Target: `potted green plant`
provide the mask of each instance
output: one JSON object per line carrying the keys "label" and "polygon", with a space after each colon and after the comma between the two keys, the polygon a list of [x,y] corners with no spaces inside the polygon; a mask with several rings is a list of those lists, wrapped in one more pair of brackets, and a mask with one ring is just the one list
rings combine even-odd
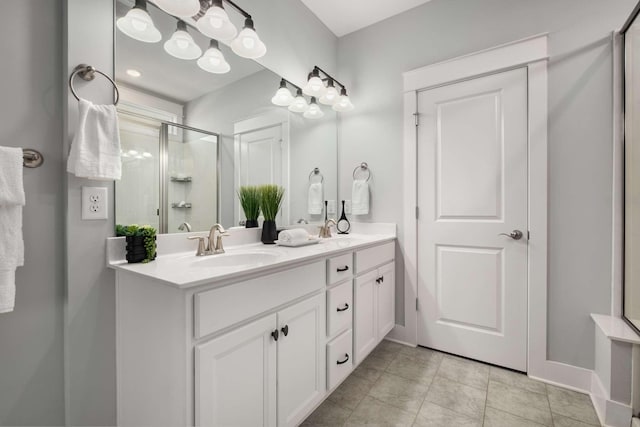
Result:
{"label": "potted green plant", "polygon": [[126,249],[127,251],[126,258],[129,263],[148,263],[156,258],[156,229],[148,225],[139,226],[135,224],[129,225],[122,225],[118,224],[116,227],[116,237],[124,236],[126,240]]}
{"label": "potted green plant", "polygon": [[262,230],[262,235],[261,239],[264,244],[273,244],[277,238],[277,233],[275,219],[280,209],[284,194],[284,188],[276,185],[268,184],[270,185],[263,185],[259,187],[260,195],[260,205],[264,218]]}
{"label": "potted green plant", "polygon": [[256,186],[241,186],[238,192],[239,199],[246,218],[246,222],[245,224],[246,228],[254,228],[258,227],[258,219],[260,211],[260,189]]}

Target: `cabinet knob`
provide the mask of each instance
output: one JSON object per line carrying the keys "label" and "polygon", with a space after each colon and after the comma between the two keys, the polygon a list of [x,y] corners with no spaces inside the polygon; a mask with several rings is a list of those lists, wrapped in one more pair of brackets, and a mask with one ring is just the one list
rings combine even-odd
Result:
{"label": "cabinet knob", "polygon": [[337,272],[344,272],[349,270],[349,266],[345,266],[343,267],[339,267],[337,268]]}
{"label": "cabinet knob", "polygon": [[376,279],[376,283],[380,284],[383,280],[383,279],[384,278],[380,277]]}
{"label": "cabinet knob", "polygon": [[344,304],[346,305],[342,308],[339,307],[337,308],[337,312],[341,312],[345,311],[349,309],[349,304],[347,303]]}
{"label": "cabinet knob", "polygon": [[345,359],[341,361],[339,359],[337,362],[338,365],[340,365],[348,362],[349,360],[349,355],[347,354],[345,354]]}
{"label": "cabinet knob", "polygon": [[271,333],[272,338],[273,336],[274,341],[277,341],[279,336],[279,333],[277,329],[275,330]]}
{"label": "cabinet knob", "polygon": [[289,330],[288,325],[286,325],[280,329],[282,330],[281,331],[285,337],[289,335],[288,334]]}

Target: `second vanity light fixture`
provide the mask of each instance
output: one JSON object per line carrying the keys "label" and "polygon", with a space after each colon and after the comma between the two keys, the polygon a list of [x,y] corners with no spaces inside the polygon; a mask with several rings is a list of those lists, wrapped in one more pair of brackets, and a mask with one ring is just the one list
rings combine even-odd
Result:
{"label": "second vanity light fixture", "polygon": [[[154,5],[161,10],[177,18],[177,29],[164,45],[165,51],[176,58],[187,60],[197,59],[198,66],[206,71],[219,74],[228,72],[230,67],[219,48],[219,40],[230,42],[231,50],[239,56],[252,59],[260,58],[266,54],[266,47],[259,37],[255,30],[254,22],[251,15],[230,0],[223,0],[229,5],[245,18],[244,27],[239,33],[235,26],[230,20],[224,8],[222,0],[203,0],[202,3],[209,6],[205,13],[201,14],[201,0],[135,0],[135,5],[125,16],[118,19],[116,23],[118,29],[128,36],[137,40],[148,43],[155,43],[160,41],[162,37],[147,10],[148,4]],[[187,18],[197,19],[194,28],[211,39],[209,47],[203,54],[201,48],[197,45],[188,31]]]}

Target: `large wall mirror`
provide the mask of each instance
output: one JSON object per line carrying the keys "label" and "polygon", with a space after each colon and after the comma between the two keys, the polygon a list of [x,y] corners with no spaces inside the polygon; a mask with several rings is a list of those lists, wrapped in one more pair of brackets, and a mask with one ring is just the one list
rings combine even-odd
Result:
{"label": "large wall mirror", "polygon": [[625,159],[624,163],[625,175],[624,186],[625,190],[624,211],[625,223],[624,248],[624,280],[623,293],[624,297],[623,314],[628,323],[640,333],[640,19],[638,15],[640,8],[640,3],[635,9],[622,31],[624,42],[625,76],[624,80],[625,92]]}
{"label": "large wall mirror", "polygon": [[[163,233],[209,230],[215,222],[227,227],[240,226],[245,219],[236,194],[240,185],[276,184],[285,187],[285,200],[276,224],[287,225],[303,219],[309,222],[321,221],[323,214],[308,214],[308,190],[310,182],[322,181],[326,200],[337,200],[337,140],[336,113],[327,108],[321,119],[309,119],[271,103],[282,78],[253,60],[239,57],[220,41],[220,48],[230,66],[229,73],[215,74],[202,70],[195,60],[179,59],[168,54],[162,45],[176,31],[177,19],[160,10],[149,1],[146,8],[163,39],[155,43],[141,42],[115,29],[116,79],[122,96],[118,105],[123,161],[123,177],[116,184],[116,224],[150,224]],[[193,27],[194,19],[186,19],[187,30],[204,53],[211,41]],[[134,4],[134,0],[115,0],[117,19],[125,15]],[[229,11],[229,17],[242,29],[242,19]]]}

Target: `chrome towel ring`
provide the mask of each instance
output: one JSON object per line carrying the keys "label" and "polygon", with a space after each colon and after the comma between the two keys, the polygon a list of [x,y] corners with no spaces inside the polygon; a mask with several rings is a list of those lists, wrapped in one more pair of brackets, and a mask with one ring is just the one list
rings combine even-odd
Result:
{"label": "chrome towel ring", "polygon": [[367,172],[367,176],[366,181],[368,182],[371,178],[372,174],[366,162],[363,162],[353,170],[353,177],[354,181],[356,179],[356,175],[359,170],[365,172]]}
{"label": "chrome towel ring", "polygon": [[113,86],[115,90],[116,94],[114,105],[117,105],[120,97],[119,91],[117,85],[113,79],[103,72],[90,65],[85,64],[81,64],[76,66],[74,70],[71,74],[69,78],[69,86],[72,93],[75,98],[79,101],[80,99],[75,90],[73,83],[74,78],[76,75],[86,81],[91,81],[95,79],[95,74],[97,73],[101,75],[107,79]]}
{"label": "chrome towel ring", "polygon": [[320,177],[320,183],[323,183],[324,179],[324,177],[320,171],[321,170],[317,167],[315,167],[311,172],[309,175],[309,181],[311,182],[312,177],[315,175]]}

